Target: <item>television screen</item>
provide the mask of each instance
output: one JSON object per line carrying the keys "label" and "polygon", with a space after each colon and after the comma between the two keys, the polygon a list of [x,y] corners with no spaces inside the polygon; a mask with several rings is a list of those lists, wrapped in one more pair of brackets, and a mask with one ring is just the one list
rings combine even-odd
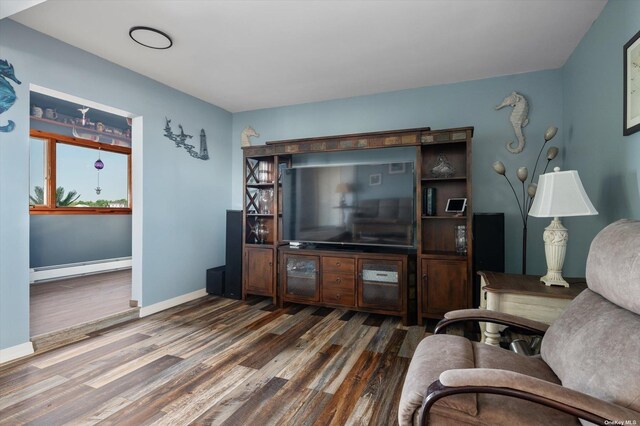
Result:
{"label": "television screen", "polygon": [[379,245],[409,247],[414,247],[415,214],[414,201],[415,188],[414,169],[413,161],[398,163],[303,167],[284,170],[282,176],[282,200],[283,240],[314,243]]}

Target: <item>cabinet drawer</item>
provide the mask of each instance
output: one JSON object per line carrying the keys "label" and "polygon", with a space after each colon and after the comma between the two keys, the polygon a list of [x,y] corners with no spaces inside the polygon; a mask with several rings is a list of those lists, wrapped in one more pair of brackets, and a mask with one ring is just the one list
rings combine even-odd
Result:
{"label": "cabinet drawer", "polygon": [[322,279],[322,285],[324,290],[331,288],[332,289],[340,289],[344,291],[355,291],[355,279],[353,274],[335,273],[324,273]]}
{"label": "cabinet drawer", "polygon": [[347,306],[351,307],[355,306],[355,291],[353,287],[331,286],[323,286],[323,302],[329,304]]}
{"label": "cabinet drawer", "polygon": [[331,257],[326,256],[322,258],[323,273],[340,273],[355,274],[355,260],[351,258]]}

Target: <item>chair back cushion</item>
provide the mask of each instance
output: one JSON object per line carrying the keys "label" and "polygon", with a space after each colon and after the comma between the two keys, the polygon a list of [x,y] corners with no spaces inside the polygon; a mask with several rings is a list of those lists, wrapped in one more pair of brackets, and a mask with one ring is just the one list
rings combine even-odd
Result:
{"label": "chair back cushion", "polygon": [[541,350],[542,357],[558,377],[564,386],[640,412],[640,301],[640,221],[619,221],[602,230],[592,243],[587,264],[587,289],[574,299],[563,313],[550,327],[544,337]]}
{"label": "chair back cushion", "polygon": [[588,287],[593,291],[619,306],[640,315],[640,221],[624,219],[616,222],[606,227],[596,236],[591,245],[586,268],[586,275]]}

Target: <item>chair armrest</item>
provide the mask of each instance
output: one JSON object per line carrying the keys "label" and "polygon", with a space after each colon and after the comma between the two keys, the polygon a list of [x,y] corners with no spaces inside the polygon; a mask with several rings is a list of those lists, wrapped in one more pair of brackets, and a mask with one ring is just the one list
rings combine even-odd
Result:
{"label": "chair armrest", "polygon": [[434,402],[445,396],[461,393],[490,393],[506,395],[542,404],[565,412],[594,423],[602,425],[609,424],[630,424],[624,421],[640,421],[640,412],[635,411],[559,385],[529,376],[507,370],[476,368],[474,369],[462,369],[448,370],[442,373],[437,381],[430,386],[424,401],[422,413],[423,420],[428,418],[427,414]]}
{"label": "chair armrest", "polygon": [[514,327],[530,333],[543,334],[547,331],[549,325],[544,323],[501,312],[483,309],[465,309],[452,311],[445,314],[445,318],[438,323],[435,329],[434,333],[439,334],[443,332],[445,328],[452,324],[462,322],[470,321],[489,322]]}

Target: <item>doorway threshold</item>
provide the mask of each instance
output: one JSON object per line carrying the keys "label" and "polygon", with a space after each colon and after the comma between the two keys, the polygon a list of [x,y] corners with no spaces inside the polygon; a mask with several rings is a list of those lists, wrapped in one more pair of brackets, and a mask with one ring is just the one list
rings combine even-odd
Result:
{"label": "doorway threshold", "polygon": [[30,339],[34,347],[35,353],[40,353],[92,337],[96,332],[101,331],[119,324],[138,319],[140,308],[136,307],[114,314],[80,324],[72,326],[62,329],[34,336]]}

